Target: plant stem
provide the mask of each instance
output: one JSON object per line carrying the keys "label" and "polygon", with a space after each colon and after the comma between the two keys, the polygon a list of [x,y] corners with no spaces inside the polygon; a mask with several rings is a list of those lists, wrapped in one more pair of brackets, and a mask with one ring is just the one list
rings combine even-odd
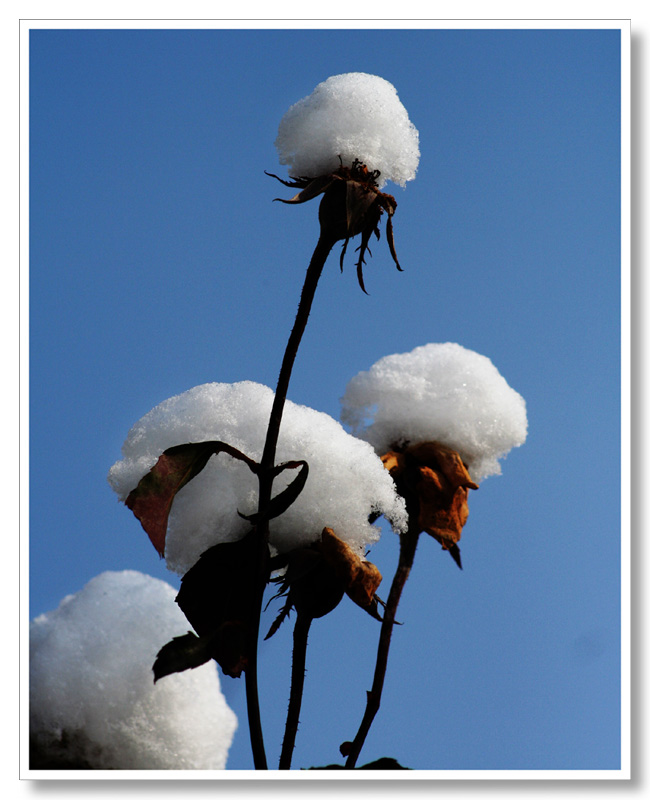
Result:
{"label": "plant stem", "polygon": [[[271,499],[274,463],[282,416],[292,370],[309,315],[318,282],[327,258],[336,240],[321,233],[307,270],[295,321],[284,354],[273,403],[258,477],[259,483],[259,495],[258,512],[260,521],[257,527],[261,554],[263,547],[268,554],[269,526],[265,514]],[[260,556],[260,569],[255,614],[256,624],[250,626],[249,632],[248,651],[249,658],[245,673],[247,707],[250,738],[255,770],[267,770],[267,766],[261,722],[257,676],[257,650],[264,591],[268,578],[267,559]]]}
{"label": "plant stem", "polygon": [[290,698],[279,765],[279,769],[290,769],[291,763],[298,727],[303,694],[306,662],[306,654],[309,630],[312,620],[310,615],[298,614],[294,628],[291,682]]}
{"label": "plant stem", "polygon": [[367,704],[359,729],[351,745],[345,767],[347,769],[354,769],[359,755],[376,714],[379,710],[386,672],[391,639],[397,608],[406,582],[412,567],[420,533],[416,520],[410,516],[408,530],[400,536],[400,551],[398,565],[392,583],[385,609],[380,633],[374,677],[371,690],[367,694]]}
{"label": "plant stem", "polygon": [[275,455],[282,416],[292,370],[301,340],[306,327],[317,285],[326,260],[335,242],[333,238],[321,234],[308,267],[294,324],[285,351],[278,380],[270,417],[264,449],[260,465],[260,492],[259,509],[261,513],[271,499],[272,477],[270,473],[274,466]]}
{"label": "plant stem", "polygon": [[258,552],[255,565],[257,572],[255,587],[256,595],[249,627],[247,631],[247,646],[248,660],[245,671],[246,700],[250,742],[255,770],[268,770],[261,721],[257,674],[257,652],[260,622],[264,591],[268,577],[268,521],[262,521],[258,527]]}

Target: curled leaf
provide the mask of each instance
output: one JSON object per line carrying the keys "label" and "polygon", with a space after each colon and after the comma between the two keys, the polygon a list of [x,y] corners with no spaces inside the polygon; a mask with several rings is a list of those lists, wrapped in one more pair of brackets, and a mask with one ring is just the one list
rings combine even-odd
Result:
{"label": "curled leaf", "polygon": [[262,518],[269,520],[278,517],[290,507],[302,491],[307,481],[309,470],[307,462],[303,460],[286,462],[275,467],[272,472],[274,477],[278,475],[283,471],[287,469],[299,469],[298,476],[281,492],[272,498],[263,516],[258,513],[246,516],[240,513],[240,516],[253,524],[258,524]]}
{"label": "curled leaf", "polygon": [[177,493],[205,467],[212,455],[224,452],[248,465],[254,473],[258,468],[257,463],[232,446],[220,441],[209,441],[178,445],[165,450],[151,470],[141,479],[137,486],[128,496],[124,504],[134,512],[161,558],[164,554],[168,520],[173,501]]}
{"label": "curled leaf", "polygon": [[[411,768],[402,766],[396,759],[389,757],[383,757],[359,767],[355,767],[356,770],[410,770]],[[345,769],[343,765],[333,764],[321,767],[309,767],[308,770],[322,770]]]}

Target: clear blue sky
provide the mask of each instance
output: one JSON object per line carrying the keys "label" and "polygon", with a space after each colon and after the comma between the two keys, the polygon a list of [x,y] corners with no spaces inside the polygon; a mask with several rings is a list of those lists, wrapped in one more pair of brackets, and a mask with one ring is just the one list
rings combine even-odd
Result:
{"label": "clear blue sky", "polygon": [[[383,356],[430,342],[454,341],[488,356],[528,404],[529,441],[505,460],[501,477],[489,478],[470,498],[470,518],[461,540],[463,572],[434,541],[423,537],[399,613],[382,707],[358,763],[389,755],[416,769],[618,769],[620,765],[620,356],[620,33],[615,30],[257,31],[36,30],[30,36],[31,616],[49,610],[103,570],[137,569],[178,585],[129,511],[117,502],[105,478],[131,425],[161,400],[204,382],[250,380],[274,386],[318,227],[316,202],[293,208],[271,201],[285,190],[263,171],[284,173],[273,146],[278,124],[286,109],[330,75],[357,70],[391,80],[420,133],[421,161],[417,179],[405,188],[387,186],[396,196],[395,241],[404,273],[396,272],[382,236],[364,273],[369,297],[357,287],[352,258],[341,275],[334,255],[323,275],[288,397],[335,416],[348,379]],[[303,712],[294,760],[295,767],[341,762],[337,746],[356,732],[372,677],[379,625],[346,600],[312,629]],[[292,623],[260,648],[262,711],[270,763],[277,763],[287,703]],[[222,686],[240,721],[228,767],[250,769],[243,682],[222,677]],[[387,531],[371,554],[388,588],[397,556],[397,537]]]}

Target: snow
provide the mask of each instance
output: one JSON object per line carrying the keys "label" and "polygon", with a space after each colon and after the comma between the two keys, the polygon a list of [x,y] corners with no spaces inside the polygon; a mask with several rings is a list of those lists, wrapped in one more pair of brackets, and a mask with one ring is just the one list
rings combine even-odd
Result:
{"label": "snow", "polygon": [[86,761],[89,769],[223,769],[237,724],[236,716],[224,700],[214,662],[189,671],[164,677],[154,686],[152,668],[158,650],[172,638],[187,633],[188,622],[174,601],[176,592],[168,583],[134,571],[105,572],[92,579],[79,593],[64,598],[57,609],[34,619],[30,626],[30,731],[45,752],[59,752],[63,740],[67,759]]}
{"label": "snow", "polygon": [[393,444],[424,441],[438,441],[457,450],[467,465],[471,476],[476,481],[501,472],[499,460],[513,448],[524,443],[527,433],[526,402],[504,379],[489,358],[454,343],[421,345],[408,353],[387,356],[379,360],[367,371],[361,372],[349,382],[342,400],[341,418],[354,434],[369,442],[380,454],[389,450]]}
{"label": "snow", "polygon": [[[308,462],[309,474],[305,488],[292,506],[281,516],[270,522],[270,542],[280,553],[306,546],[320,538],[323,527],[329,527],[360,554],[379,537],[379,529],[367,521],[372,509],[385,515],[397,530],[406,525],[405,503],[396,493],[392,480],[371,446],[347,433],[337,421],[322,412],[286,401],[275,463],[301,459]],[[184,443],[215,440],[227,442],[258,462],[261,458],[273,397],[271,388],[246,380],[235,384],[211,383],[198,386],[161,403],[132,427],[122,449],[123,458],[110,469],[109,482],[123,501],[167,448]],[[257,512],[258,482],[246,465],[223,453],[212,457],[205,469],[178,493],[170,513],[165,555],[168,568],[184,575],[206,549],[218,543],[240,539],[250,527],[236,512],[248,515]],[[274,495],[284,488],[297,473],[287,469],[274,483]]]}
{"label": "snow", "polygon": [[345,166],[351,166],[355,158],[366,164],[369,170],[379,170],[381,174],[378,183],[381,188],[388,179],[401,186],[415,177],[419,161],[419,135],[400,100],[394,86],[383,78],[365,73],[355,72],[330,77],[315,88],[311,94],[291,106],[282,119],[275,144],[280,157],[280,163],[287,166],[292,177],[314,177],[331,172],[340,166],[339,155]]}

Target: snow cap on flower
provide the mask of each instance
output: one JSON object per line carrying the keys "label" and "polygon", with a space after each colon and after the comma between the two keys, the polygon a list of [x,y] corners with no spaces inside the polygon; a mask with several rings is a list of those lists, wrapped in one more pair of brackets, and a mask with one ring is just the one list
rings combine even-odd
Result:
{"label": "snow cap on flower", "polygon": [[472,479],[476,481],[501,472],[498,460],[516,446],[523,444],[527,434],[527,418],[525,400],[510,387],[489,358],[453,343],[421,345],[408,353],[387,356],[379,360],[367,371],[361,372],[348,383],[342,402],[341,419],[352,429],[353,433],[371,444],[382,454],[397,444],[437,441],[457,451],[467,465]]}
{"label": "snow cap on flower", "polygon": [[[337,421],[321,412],[286,401],[275,463],[305,459],[310,467],[306,485],[294,503],[282,515],[270,521],[270,543],[281,553],[319,541],[323,527],[330,527],[359,553],[379,538],[379,530],[368,522],[368,516],[373,510],[387,517],[396,529],[403,529],[407,519],[403,500],[396,493],[392,480],[371,446],[347,433]],[[232,384],[207,383],[164,401],[133,426],[123,447],[123,458],[110,469],[109,483],[124,500],[167,448],[189,442],[224,441],[259,463],[262,454],[274,393],[266,386],[246,381]],[[258,480],[244,463],[222,453],[211,458],[204,470],[183,487],[174,500],[167,530],[165,557],[169,568],[183,575],[207,549],[222,542],[239,540],[251,527],[237,512],[248,516],[257,512]],[[276,478],[273,491],[276,496],[295,477],[289,469]]]}
{"label": "snow cap on flower", "polygon": [[275,144],[280,157],[280,163],[287,166],[292,177],[314,177],[332,172],[342,164],[350,168],[356,159],[365,164],[370,171],[380,170],[378,185],[380,189],[388,179],[401,186],[414,179],[419,161],[419,136],[398,96],[395,87],[383,78],[365,73],[355,72],[330,77],[315,88],[311,94],[291,106],[282,119]]}
{"label": "snow cap on flower", "polygon": [[152,668],[156,655],[167,638],[186,632],[188,622],[174,601],[176,591],[165,582],[134,571],[105,572],[92,579],[82,590],[63,599],[57,609],[34,618],[30,626],[30,734],[32,742],[32,768],[143,769],[223,769],[238,721],[221,693],[218,674],[213,663],[173,676],[154,686]]}

